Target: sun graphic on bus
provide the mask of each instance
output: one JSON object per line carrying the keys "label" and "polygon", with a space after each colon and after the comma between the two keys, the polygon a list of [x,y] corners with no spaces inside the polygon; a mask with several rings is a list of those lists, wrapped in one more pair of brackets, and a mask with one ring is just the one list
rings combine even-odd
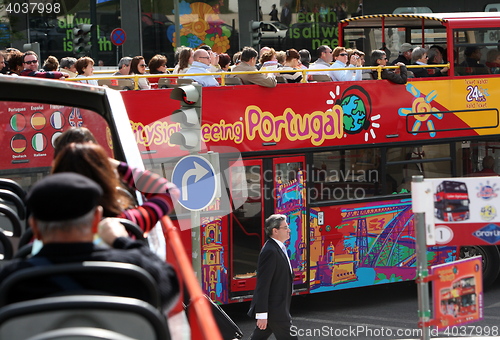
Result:
{"label": "sun graphic on bus", "polygon": [[[411,84],[407,84],[406,88],[408,92],[412,94],[415,98],[412,104],[412,108],[400,108],[398,112],[400,116],[406,116],[410,114],[416,119],[411,130],[415,136],[417,131],[419,131],[423,123],[425,123],[430,136],[433,137],[436,135],[434,123],[432,119],[431,120],[432,116],[439,119],[442,119],[443,115],[442,113],[431,113],[434,112],[439,112],[439,110],[431,105],[431,103],[437,96],[436,91],[431,91],[428,95],[424,96],[415,86]],[[421,114],[413,115],[416,113],[420,113]]]}
{"label": "sun graphic on bus", "polygon": [[336,86],[335,91],[330,91],[330,97],[332,97],[325,102],[329,105],[338,105],[342,108],[343,114],[343,129],[348,134],[357,134],[365,130],[365,141],[368,141],[370,136],[374,139],[376,139],[376,134],[374,128],[379,128],[381,124],[374,122],[380,118],[380,115],[371,116],[371,101],[369,95],[361,86],[356,85],[348,88],[340,96],[340,86]]}

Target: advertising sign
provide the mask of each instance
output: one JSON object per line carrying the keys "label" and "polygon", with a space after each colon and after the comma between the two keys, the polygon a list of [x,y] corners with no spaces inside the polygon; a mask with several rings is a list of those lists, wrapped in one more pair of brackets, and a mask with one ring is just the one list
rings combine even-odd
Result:
{"label": "advertising sign", "polygon": [[500,244],[500,218],[498,208],[500,204],[500,198],[498,192],[500,188],[500,176],[488,177],[452,178],[428,179],[424,180],[432,183],[433,191],[433,197],[436,244],[441,245],[466,245],[470,244],[493,245]]}
{"label": "advertising sign", "polygon": [[457,326],[483,319],[483,301],[482,278],[482,258],[479,256],[434,266],[431,267],[431,274],[437,278],[433,280],[433,290],[434,322],[437,326],[439,330],[444,330],[452,326]]}

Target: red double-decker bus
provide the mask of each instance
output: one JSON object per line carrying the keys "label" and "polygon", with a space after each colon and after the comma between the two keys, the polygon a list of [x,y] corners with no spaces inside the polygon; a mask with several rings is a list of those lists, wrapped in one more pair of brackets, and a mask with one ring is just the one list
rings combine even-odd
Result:
{"label": "red double-decker bus", "polygon": [[470,201],[466,184],[464,182],[452,181],[444,181],[437,186],[434,198],[435,213],[435,217],[443,221],[461,221],[469,219],[470,212],[469,211],[469,205]]}
{"label": "red double-decker bus", "polygon": [[[469,67],[459,66],[465,61],[464,52],[468,46],[479,46],[483,56],[497,47],[497,41],[488,40],[491,32],[500,32],[500,13],[474,13],[377,15],[348,19],[341,22],[339,34],[341,45],[363,49],[365,53],[384,45],[395,55],[403,42],[427,46],[435,44],[445,48],[449,71],[447,76],[412,78],[404,86],[377,79],[354,82],[325,82],[280,84],[272,89],[251,85],[242,85],[202,88],[201,127],[202,153],[210,152],[219,153],[221,191],[214,202],[200,212],[199,238],[192,238],[190,211],[179,206],[173,219],[180,228],[186,248],[201,264],[194,270],[199,274],[203,289],[213,299],[224,304],[251,299],[255,285],[258,253],[266,239],[263,229],[264,219],[272,213],[287,214],[292,234],[287,246],[295,276],[294,287],[296,294],[306,294],[415,279],[415,233],[410,184],[413,175],[423,175],[427,178],[464,177],[480,168],[481,160],[499,146],[500,77],[491,70],[472,74]],[[118,121],[116,129],[132,129],[134,140],[109,139],[105,123],[91,122],[84,110],[73,116],[72,123],[90,127],[113,152],[113,143],[128,143],[119,156],[127,160],[127,154],[137,151],[141,158],[133,161],[170,179],[178,160],[189,153],[170,141],[171,134],[181,130],[180,124],[171,120],[172,113],[179,108],[179,101],[169,98],[173,88],[151,90],[111,92],[121,96],[122,103],[113,109],[128,114],[128,121]],[[27,187],[49,169],[52,154],[51,137],[71,126],[68,118],[74,108],[39,107],[21,102],[3,103],[2,122],[6,127],[3,142],[8,153],[0,165],[0,175],[14,177]],[[429,247],[429,265],[477,255],[482,255],[485,285],[492,283],[500,272],[500,254],[496,246],[471,245],[462,247]],[[41,141],[33,136],[47,130],[28,123],[37,111],[50,120],[44,152],[31,152]]]}

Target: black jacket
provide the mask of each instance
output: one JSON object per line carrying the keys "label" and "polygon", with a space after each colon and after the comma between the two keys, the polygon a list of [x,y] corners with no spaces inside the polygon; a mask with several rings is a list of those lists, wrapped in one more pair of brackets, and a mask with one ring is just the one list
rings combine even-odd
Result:
{"label": "black jacket", "polygon": [[[400,66],[400,73],[398,74],[388,69],[383,69],[381,73],[381,77],[382,79],[386,79],[392,82],[399,84],[405,84],[407,81],[407,70],[406,66]],[[376,71],[372,71],[372,76],[374,79],[378,79],[378,72]]]}
{"label": "black jacket", "polygon": [[268,313],[268,320],[281,321],[290,321],[291,317],[289,312],[292,292],[293,276],[286,256],[277,243],[273,239],[268,239],[261,250],[258,261],[257,276],[257,283],[253,298],[248,315],[254,318],[256,313]]}

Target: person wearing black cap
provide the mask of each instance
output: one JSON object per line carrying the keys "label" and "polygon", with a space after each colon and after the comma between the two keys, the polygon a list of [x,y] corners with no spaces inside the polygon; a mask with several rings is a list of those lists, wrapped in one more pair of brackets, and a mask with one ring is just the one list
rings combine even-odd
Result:
{"label": "person wearing black cap", "polygon": [[[179,293],[179,284],[174,269],[149,250],[148,244],[130,239],[125,229],[117,219],[107,218],[101,221],[102,215],[102,207],[97,204],[102,194],[102,189],[96,182],[80,174],[67,172],[50,175],[39,181],[33,186],[26,197],[27,207],[31,214],[29,221],[35,237],[43,242],[43,248],[29,260],[23,259],[15,259],[1,269],[0,274],[0,283],[13,273],[19,270],[32,267],[37,263],[31,259],[41,259],[48,265],[92,261],[109,261],[135,264],[150,273],[156,281],[160,294],[163,312],[167,312],[176,301]],[[107,247],[93,244],[95,233],[100,237]],[[37,293],[43,295],[42,288],[37,286]],[[27,296],[19,296],[19,300],[27,300]],[[117,284],[116,282],[103,282],[110,285]],[[127,282],[118,283],[126,288]],[[96,280],[104,280],[99,277],[92,277]],[[130,286],[130,291],[138,288]],[[112,280],[108,276],[106,280]]]}

